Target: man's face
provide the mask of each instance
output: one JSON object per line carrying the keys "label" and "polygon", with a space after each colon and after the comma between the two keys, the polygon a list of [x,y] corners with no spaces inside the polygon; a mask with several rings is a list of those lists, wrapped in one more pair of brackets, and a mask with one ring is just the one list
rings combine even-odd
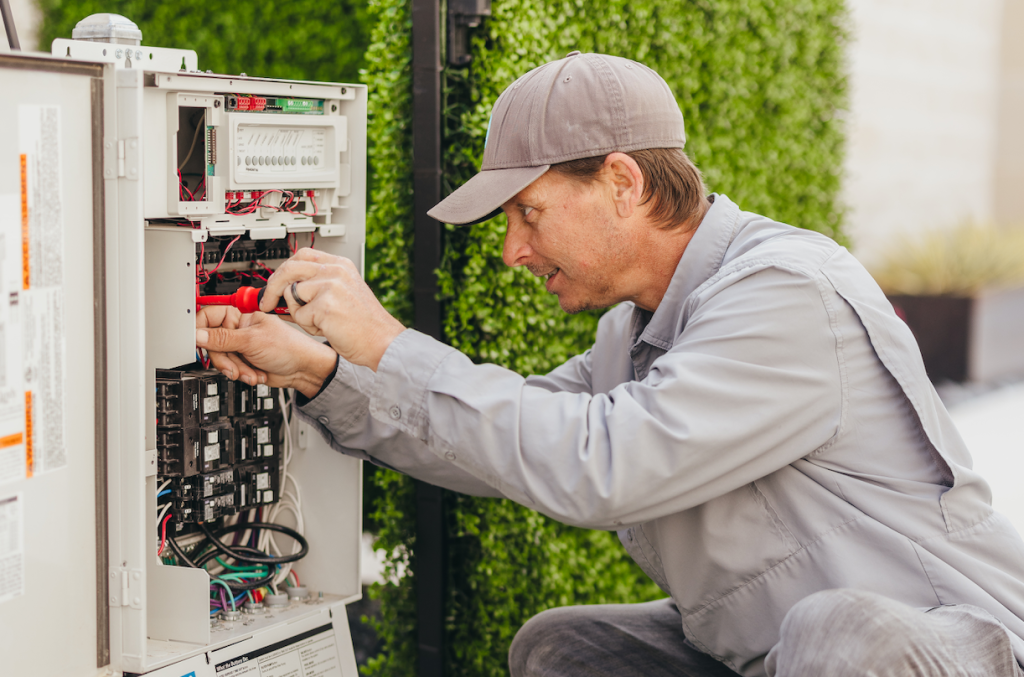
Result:
{"label": "man's face", "polygon": [[590,184],[549,171],[502,206],[508,220],[502,259],[508,266],[525,266],[535,275],[546,278],[545,285],[548,291],[558,296],[561,308],[568,313],[609,306],[628,298],[629,265],[634,261],[635,238],[617,215],[612,196],[612,184],[602,178]]}

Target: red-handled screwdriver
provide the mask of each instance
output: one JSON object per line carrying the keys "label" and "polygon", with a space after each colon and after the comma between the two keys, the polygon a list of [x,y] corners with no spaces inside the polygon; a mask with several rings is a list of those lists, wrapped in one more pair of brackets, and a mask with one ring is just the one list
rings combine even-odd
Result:
{"label": "red-handled screwdriver", "polygon": [[[242,286],[233,294],[227,295],[196,296],[198,306],[217,305],[228,305],[233,306],[243,313],[253,313],[259,311],[259,305],[267,289]],[[274,312],[278,314],[288,314],[287,302],[283,295],[279,300]]]}

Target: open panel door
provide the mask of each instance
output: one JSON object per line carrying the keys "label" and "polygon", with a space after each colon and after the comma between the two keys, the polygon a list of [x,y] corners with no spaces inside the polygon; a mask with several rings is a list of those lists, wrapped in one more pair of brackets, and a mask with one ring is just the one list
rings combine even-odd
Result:
{"label": "open panel door", "polygon": [[113,71],[108,66],[33,55],[1,54],[0,83],[4,104],[0,109],[0,652],[3,674],[70,677],[94,675],[110,663],[109,616],[112,587],[108,577],[106,429],[104,227],[102,166],[103,95]]}

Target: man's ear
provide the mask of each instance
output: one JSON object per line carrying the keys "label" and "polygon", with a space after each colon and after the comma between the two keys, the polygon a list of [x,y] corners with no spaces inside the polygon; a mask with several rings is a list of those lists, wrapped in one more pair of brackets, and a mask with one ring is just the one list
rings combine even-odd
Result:
{"label": "man's ear", "polygon": [[612,196],[618,215],[623,218],[631,218],[642,199],[644,188],[644,178],[639,166],[635,160],[627,154],[619,152],[613,152],[606,157],[603,164],[603,171],[612,188]]}

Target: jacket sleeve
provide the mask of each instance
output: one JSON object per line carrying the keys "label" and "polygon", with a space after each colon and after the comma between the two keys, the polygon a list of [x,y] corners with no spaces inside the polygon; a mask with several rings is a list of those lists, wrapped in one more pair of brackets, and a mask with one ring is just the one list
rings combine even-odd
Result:
{"label": "jacket sleeve", "polygon": [[316,429],[335,450],[378,465],[400,471],[432,484],[463,493],[480,496],[501,497],[500,491],[461,469],[439,458],[421,441],[403,432],[387,420],[377,420],[369,415],[369,399],[361,390],[373,383],[374,373],[370,369],[353,365],[340,357],[336,370],[329,383],[316,397],[298,408],[298,417]]}
{"label": "jacket sleeve", "polygon": [[510,498],[564,522],[592,528],[615,529],[689,509],[779,469],[825,445],[838,433],[843,401],[840,353],[829,307],[815,277],[772,267],[746,270],[708,284],[697,294],[686,326],[642,381],[625,382],[600,395],[570,388],[553,391],[552,384],[581,383],[585,377],[566,375],[582,369],[589,355],[547,380],[527,379],[495,365],[476,365],[453,349],[409,329],[391,344],[376,372],[358,383],[369,400],[369,416],[422,443],[414,456],[389,455],[387,462],[414,476],[429,465],[432,477],[446,474],[422,460],[430,452],[457,477],[471,476]]}

